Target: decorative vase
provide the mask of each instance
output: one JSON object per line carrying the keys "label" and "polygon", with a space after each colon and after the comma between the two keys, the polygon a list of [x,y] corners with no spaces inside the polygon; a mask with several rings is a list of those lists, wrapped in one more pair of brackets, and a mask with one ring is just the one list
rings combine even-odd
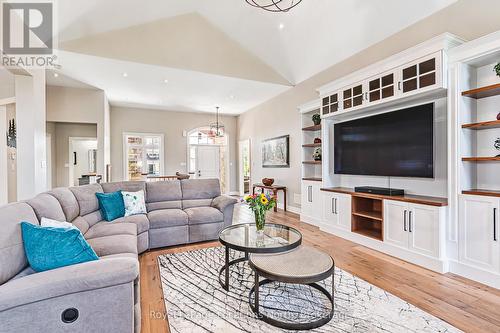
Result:
{"label": "decorative vase", "polygon": [[267,212],[263,211],[256,210],[255,212],[254,210],[254,215],[255,219],[256,227],[258,233],[263,233],[263,232],[265,225],[266,213]]}
{"label": "decorative vase", "polygon": [[[323,143],[322,142],[321,138],[315,138],[314,141],[315,144],[319,143]],[[500,117],[500,114],[499,115]]]}
{"label": "decorative vase", "polygon": [[274,182],[274,178],[264,178],[263,177],[262,182],[265,186],[272,186]]}

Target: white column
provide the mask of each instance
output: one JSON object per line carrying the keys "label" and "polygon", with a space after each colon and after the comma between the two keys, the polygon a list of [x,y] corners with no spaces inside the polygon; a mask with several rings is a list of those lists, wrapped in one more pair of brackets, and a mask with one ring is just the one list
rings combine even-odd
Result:
{"label": "white column", "polygon": [[0,206],[6,204],[8,201],[8,191],[7,168],[7,143],[5,134],[7,131],[6,107],[0,104]]}
{"label": "white column", "polygon": [[40,69],[30,70],[31,76],[15,75],[16,107],[17,137],[17,190],[18,200],[23,200],[31,198],[37,194],[47,190],[46,163],[46,128],[45,71]]}

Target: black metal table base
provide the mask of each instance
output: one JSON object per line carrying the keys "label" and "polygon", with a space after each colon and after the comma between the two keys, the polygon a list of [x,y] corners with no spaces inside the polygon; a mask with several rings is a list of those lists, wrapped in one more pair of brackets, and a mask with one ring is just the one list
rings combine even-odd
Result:
{"label": "black metal table base", "polygon": [[[225,247],[225,264],[219,271],[219,282],[222,287],[227,291],[229,291],[229,286],[230,288],[229,282],[230,268],[231,266],[239,263],[242,262],[248,261],[248,252],[243,252],[245,253],[243,257],[235,259],[231,261],[229,261],[229,247]],[[224,271],[224,281],[221,277],[221,276]]]}
{"label": "black metal table base", "polygon": [[[327,297],[331,304],[331,311],[325,316],[315,321],[302,323],[286,322],[272,318],[264,314],[259,311],[259,287],[266,284],[277,282],[269,279],[259,281],[259,275],[255,273],[255,283],[251,290],[250,290],[248,298],[250,307],[254,313],[258,316],[259,319],[273,326],[284,329],[291,330],[309,330],[318,328],[330,322],[334,314],[334,288],[332,285],[332,295],[323,287],[315,283],[305,284],[319,291]],[[252,295],[255,294],[254,298],[254,302],[252,302]]]}

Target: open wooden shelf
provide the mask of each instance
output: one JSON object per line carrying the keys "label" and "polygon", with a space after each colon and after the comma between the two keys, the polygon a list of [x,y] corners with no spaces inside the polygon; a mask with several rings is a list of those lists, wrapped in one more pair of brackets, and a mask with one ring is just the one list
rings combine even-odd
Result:
{"label": "open wooden shelf", "polygon": [[315,125],[302,128],[303,131],[317,131],[321,130],[321,124],[319,125]]}
{"label": "open wooden shelf", "polygon": [[316,181],[321,182],[322,180],[322,178],[320,177],[303,177],[302,180],[309,181]]}
{"label": "open wooden shelf", "polygon": [[351,230],[356,233],[379,240],[383,240],[383,201],[379,198],[373,198],[352,196],[352,217]]}
{"label": "open wooden shelf", "polygon": [[383,241],[383,238],[379,230],[375,229],[362,229],[358,230],[354,230],[353,232],[378,240]]}
{"label": "open wooden shelf", "polygon": [[352,212],[353,215],[359,216],[367,218],[381,221],[383,220],[381,212],[371,211],[359,211],[357,212]]}
{"label": "open wooden shelf", "polygon": [[466,190],[462,191],[462,194],[477,195],[481,196],[485,196],[500,197],[500,190],[497,191],[495,190],[474,189],[469,189],[471,190]]}
{"label": "open wooden shelf", "polygon": [[322,164],[322,161],[304,161],[301,163],[305,164],[309,164],[318,165]]}
{"label": "open wooden shelf", "polygon": [[480,99],[500,95],[500,83],[488,86],[478,88],[462,92],[462,96],[470,97],[471,98],[476,99]]}
{"label": "open wooden shelf", "polygon": [[462,158],[462,161],[473,162],[481,162],[496,161],[500,161],[500,157],[466,157]]}
{"label": "open wooden shelf", "polygon": [[500,128],[500,120],[496,120],[494,121],[490,121],[474,123],[464,124],[463,123],[462,128],[470,129],[475,130],[489,129],[496,128]]}
{"label": "open wooden shelf", "polygon": [[321,147],[322,145],[322,143],[313,143],[309,144],[303,144],[302,147]]}

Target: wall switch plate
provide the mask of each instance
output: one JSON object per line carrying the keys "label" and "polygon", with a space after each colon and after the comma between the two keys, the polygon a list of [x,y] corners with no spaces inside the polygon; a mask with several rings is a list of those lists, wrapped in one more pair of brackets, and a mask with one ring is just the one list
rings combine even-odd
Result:
{"label": "wall switch plate", "polygon": [[42,161],[41,162],[41,168],[44,169],[47,167],[47,164],[45,160],[44,160]]}

